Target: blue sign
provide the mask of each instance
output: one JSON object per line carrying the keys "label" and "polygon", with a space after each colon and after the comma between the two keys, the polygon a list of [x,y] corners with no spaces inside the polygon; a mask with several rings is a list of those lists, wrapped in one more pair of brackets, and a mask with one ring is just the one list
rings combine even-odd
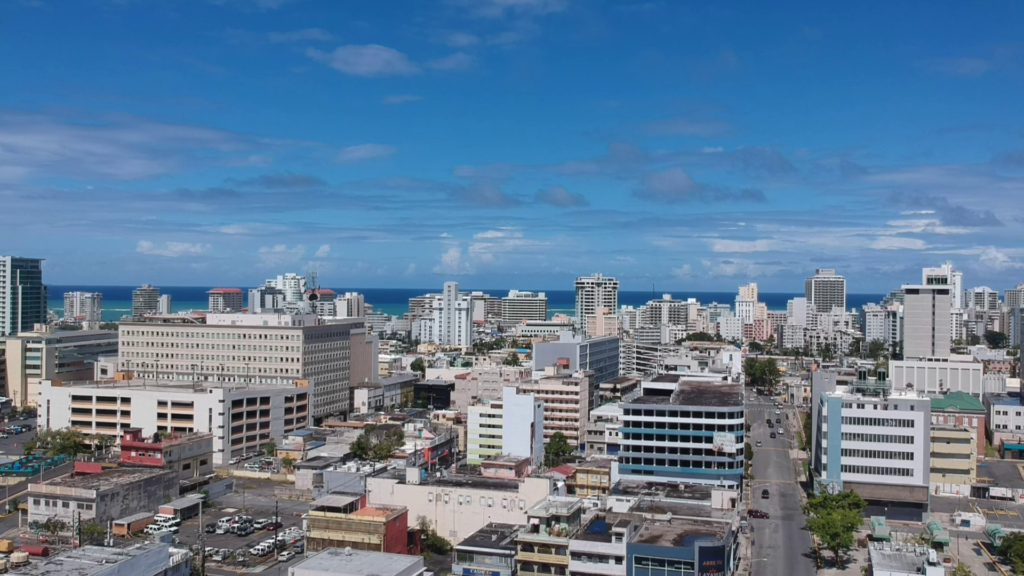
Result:
{"label": "blue sign", "polygon": [[711,546],[697,546],[697,576],[724,576],[726,573],[725,558],[725,545],[713,545]]}
{"label": "blue sign", "polygon": [[496,571],[481,569],[463,567],[463,576],[500,576],[500,572]]}

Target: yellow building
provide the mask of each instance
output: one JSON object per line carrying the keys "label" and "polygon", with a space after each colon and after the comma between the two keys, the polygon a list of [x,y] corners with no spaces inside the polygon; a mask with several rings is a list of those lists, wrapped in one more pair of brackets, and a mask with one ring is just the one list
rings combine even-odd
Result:
{"label": "yellow building", "polygon": [[968,427],[932,425],[930,432],[930,481],[932,494],[956,494],[969,495],[971,486],[977,481],[977,431]]}
{"label": "yellow building", "polygon": [[606,459],[600,459],[574,464],[575,470],[574,474],[567,478],[567,485],[570,493],[580,497],[595,496],[608,496],[611,485],[611,472],[612,460]]}
{"label": "yellow building", "polygon": [[536,504],[527,511],[528,520],[526,528],[520,531],[516,539],[518,548],[517,561],[519,576],[567,576],[570,557],[568,550],[570,538],[577,532],[581,525],[582,515],[582,501],[572,497],[550,496]]}

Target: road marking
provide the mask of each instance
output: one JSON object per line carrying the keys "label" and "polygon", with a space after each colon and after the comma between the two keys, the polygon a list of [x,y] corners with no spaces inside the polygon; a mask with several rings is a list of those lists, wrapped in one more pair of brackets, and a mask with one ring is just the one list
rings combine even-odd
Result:
{"label": "road marking", "polygon": [[763,447],[756,447],[755,450],[762,450],[781,451],[788,452],[791,450],[788,448],[783,448]]}

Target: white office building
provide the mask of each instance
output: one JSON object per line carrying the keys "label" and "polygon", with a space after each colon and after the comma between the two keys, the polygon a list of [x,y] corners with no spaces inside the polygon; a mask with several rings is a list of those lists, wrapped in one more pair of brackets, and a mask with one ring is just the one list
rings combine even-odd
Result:
{"label": "white office building", "polygon": [[922,285],[945,285],[950,287],[951,293],[951,307],[955,309],[960,309],[964,308],[963,297],[962,272],[954,271],[952,262],[947,261],[939,267],[932,268],[930,267],[923,268],[922,273]]}
{"label": "white office building", "polygon": [[524,458],[531,458],[532,466],[537,467],[543,462],[544,442],[544,404],[534,393],[519,393],[514,386],[505,386],[500,400],[490,400],[468,408],[467,447],[467,462],[471,465],[478,465],[483,461],[493,457],[508,455]]}
{"label": "white office building", "polygon": [[730,313],[730,314],[721,315],[718,319],[717,326],[717,331],[724,341],[743,341],[743,319]]}
{"label": "white office building", "polygon": [[293,273],[288,273],[266,280],[265,285],[280,290],[286,303],[299,303],[303,301],[303,296],[306,292],[307,284],[306,278]]}
{"label": "white office building", "polygon": [[508,296],[501,298],[501,320],[507,323],[519,323],[525,321],[547,321],[547,300],[545,292],[539,293],[515,290],[510,290]]}
{"label": "white office building", "polygon": [[903,357],[907,359],[946,358],[950,355],[951,331],[951,288],[945,285],[906,285],[901,288],[905,292],[903,311]]}
{"label": "white office building", "polygon": [[361,294],[354,292],[347,292],[336,296],[335,301],[335,316],[338,318],[356,318],[365,316],[365,297]]}
{"label": "white office building", "polygon": [[870,303],[862,306],[861,317],[861,325],[864,336],[864,341],[868,343],[875,341],[887,342],[886,327],[886,310],[876,304]]}
{"label": "white office building", "polygon": [[124,322],[120,324],[119,370],[132,370],[138,378],[163,382],[232,383],[255,385],[292,385],[306,381],[312,394],[312,415],[319,420],[332,415],[346,415],[349,411],[351,339],[352,332],[365,330],[362,320],[352,319],[321,325],[314,315],[260,314],[208,314],[204,325],[188,317],[175,317],[159,322]]}
{"label": "white office building", "polygon": [[94,323],[98,323],[102,321],[102,294],[97,292],[91,292],[73,291],[64,294],[64,308],[63,319],[68,322]]}
{"label": "white office building", "polygon": [[259,452],[265,444],[293,431],[307,427],[309,420],[309,388],[299,383],[288,386],[247,386],[233,383],[201,384],[164,382],[157,384],[150,380],[137,379],[129,382],[72,382],[44,381],[39,386],[38,426],[49,429],[71,428],[86,435],[103,434],[119,438],[124,428],[141,428],[146,437],[156,433],[182,433],[205,432],[213,435],[213,464],[225,464],[233,457],[245,452]]}
{"label": "white office building", "polygon": [[594,316],[598,307],[604,307],[610,310],[618,310],[618,297],[619,283],[617,279],[603,276],[600,272],[590,276],[577,278],[575,282],[576,297],[575,302],[575,318],[581,333],[586,334],[586,324],[588,316]]}
{"label": "white office building", "polygon": [[1005,290],[1004,295],[1004,304],[1007,309],[1024,308],[1024,283],[1018,283],[1015,288]]}
{"label": "white office building", "polygon": [[846,310],[846,282],[844,277],[836,274],[835,269],[817,269],[814,276],[807,278],[805,282],[805,298],[812,304],[816,312],[829,312],[834,307]]}
{"label": "white office building", "polygon": [[890,360],[890,369],[892,386],[894,391],[910,389],[931,394],[942,394],[955,391],[964,392],[980,398],[984,391],[984,365],[969,355],[950,355],[943,359],[924,359]]}
{"label": "white office building", "polygon": [[444,346],[461,347],[471,346],[473,341],[472,298],[469,294],[460,293],[458,282],[445,282],[442,294],[435,295],[426,302],[429,312],[413,322],[413,331],[422,342],[430,342]]}
{"label": "white office building", "polygon": [[149,284],[145,284],[132,292],[132,316],[138,316],[149,315],[158,313],[160,304],[160,290]]}
{"label": "white office building", "polygon": [[973,308],[977,310],[988,311],[999,311],[999,296],[998,292],[986,286],[973,288],[967,289],[964,296],[965,302],[965,308]]}
{"label": "white office building", "polygon": [[757,302],[752,300],[744,299],[737,297],[735,301],[735,314],[743,324],[753,324],[755,319],[755,311]]}
{"label": "white office building", "polygon": [[172,296],[169,294],[161,294],[158,299],[156,314],[161,315],[168,315],[172,314]]}

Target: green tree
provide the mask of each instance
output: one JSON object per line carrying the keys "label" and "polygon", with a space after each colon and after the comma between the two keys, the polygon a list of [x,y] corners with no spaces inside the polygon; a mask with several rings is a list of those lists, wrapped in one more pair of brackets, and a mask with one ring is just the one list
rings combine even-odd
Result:
{"label": "green tree", "polygon": [[389,459],[393,453],[405,443],[404,432],[399,428],[394,428],[382,433],[374,427],[363,432],[350,446],[350,450],[358,459],[377,462]]}
{"label": "green tree", "polygon": [[686,335],[682,340],[688,342],[709,342],[716,341],[716,336],[705,332],[694,332]]}
{"label": "green tree", "polygon": [[422,357],[418,357],[411,363],[410,367],[413,372],[417,372],[425,376],[426,365],[424,360]]}
{"label": "green tree", "polygon": [[263,447],[264,452],[267,457],[273,457],[276,453],[276,443],[273,441],[268,441]]}
{"label": "green tree", "polygon": [[868,357],[877,362],[887,353],[887,346],[885,342],[877,339],[871,341],[868,345],[868,349],[867,353]]}
{"label": "green tree", "polygon": [[68,523],[55,517],[51,517],[38,525],[39,530],[55,538],[69,531],[69,527]]}
{"label": "green tree", "polygon": [[1006,333],[988,330],[984,334],[984,339],[990,348],[999,349],[1006,348],[1008,339]]}
{"label": "green tree", "polygon": [[85,446],[83,436],[80,432],[67,428],[62,429],[49,429],[39,430],[36,437],[36,449],[43,449],[50,456],[56,456],[60,455],[70,458],[89,451]]}
{"label": "green tree", "polygon": [[81,533],[82,545],[102,543],[106,535],[106,529],[101,525],[94,522],[83,523],[81,527]]}
{"label": "green tree", "polygon": [[969,336],[968,341],[968,345],[971,346],[976,346],[980,344],[981,340],[981,339],[978,335],[974,334],[973,334]]}
{"label": "green tree", "polygon": [[516,366],[516,367],[520,366],[520,357],[516,351],[512,351],[504,361],[503,364],[507,366]]}
{"label": "green tree", "polygon": [[765,347],[760,343],[756,341],[752,341],[747,344],[748,350],[752,353],[764,353]]}
{"label": "green tree", "polygon": [[1024,573],[1024,533],[1014,532],[1006,535],[1000,544],[996,549],[996,552],[1004,562],[1012,567],[1015,574],[1019,575]]}
{"label": "green tree", "polygon": [[31,438],[23,444],[23,455],[31,455],[34,451],[38,449],[38,445],[39,441],[35,438]]}
{"label": "green tree", "polygon": [[282,459],[282,467],[286,469],[290,469],[294,466],[295,462],[296,461],[292,458],[290,457],[286,457]]}
{"label": "green tree", "polygon": [[969,569],[966,565],[961,562],[957,564],[957,565],[950,574],[950,576],[976,576],[974,572]]}
{"label": "green tree", "polygon": [[834,356],[834,352],[831,343],[826,342],[821,348],[820,353],[821,357],[823,361],[828,361],[832,360]]}
{"label": "green tree", "polygon": [[421,532],[422,536],[422,541],[427,553],[441,555],[449,554],[452,549],[451,544],[442,537],[438,535],[433,527],[425,516],[421,515],[417,517],[417,525]]}
{"label": "green tree", "polygon": [[810,497],[802,509],[807,517],[807,530],[816,536],[834,555],[837,568],[842,568],[842,554],[853,547],[855,543],[855,532],[863,525],[863,513],[866,503],[860,496],[852,492],[841,492],[837,494],[829,494],[820,487],[818,493]]}
{"label": "green tree", "polygon": [[545,448],[545,453],[544,457],[546,466],[551,467],[560,465],[564,460],[568,456],[572,453],[573,449],[565,436],[562,432],[557,432],[553,434]]}

